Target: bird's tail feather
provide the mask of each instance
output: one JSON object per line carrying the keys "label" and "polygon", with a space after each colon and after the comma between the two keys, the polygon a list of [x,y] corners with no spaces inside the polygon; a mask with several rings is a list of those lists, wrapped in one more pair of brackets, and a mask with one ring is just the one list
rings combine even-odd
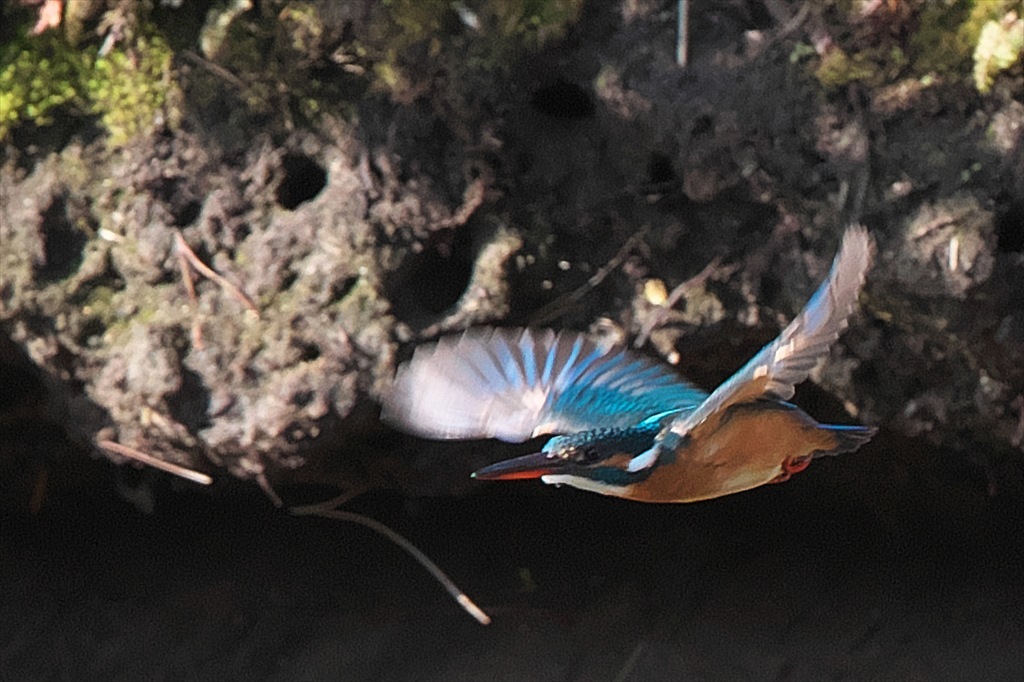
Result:
{"label": "bird's tail feather", "polygon": [[816,452],[814,457],[831,456],[854,451],[867,442],[878,432],[876,427],[841,425],[821,425],[821,428],[827,430],[833,437],[835,444],[831,449]]}

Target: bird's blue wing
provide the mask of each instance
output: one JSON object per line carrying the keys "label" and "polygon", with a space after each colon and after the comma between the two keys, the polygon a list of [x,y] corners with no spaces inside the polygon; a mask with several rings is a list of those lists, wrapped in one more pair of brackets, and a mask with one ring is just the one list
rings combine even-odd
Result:
{"label": "bird's blue wing", "polygon": [[693,411],[707,395],[682,380],[669,368],[623,348],[596,341],[582,334],[547,330],[475,328],[418,348],[410,361],[399,368],[392,388],[383,401],[382,419],[399,428],[428,438],[442,439],[496,438],[517,443],[542,434],[567,433],[606,427],[629,427],[657,414]]}

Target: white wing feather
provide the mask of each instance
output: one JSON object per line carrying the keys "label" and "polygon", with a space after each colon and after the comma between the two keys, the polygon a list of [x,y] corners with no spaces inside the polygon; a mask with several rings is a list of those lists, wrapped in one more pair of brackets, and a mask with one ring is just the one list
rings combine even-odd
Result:
{"label": "white wing feather", "polygon": [[828,277],[820,286],[802,311],[775,340],[766,346],[728,380],[722,384],[695,410],[676,419],[658,438],[661,442],[672,436],[682,437],[713,415],[721,413],[731,405],[764,397],[787,400],[793,396],[796,386],[807,378],[812,370],[845,328],[854,309],[872,259],[873,241],[863,226],[853,226],[846,231],[840,250],[834,261]]}
{"label": "white wing feather", "polygon": [[514,443],[547,433],[569,433],[603,427],[632,426],[662,411],[691,411],[708,396],[685,382],[668,368],[622,348],[596,342],[583,334],[545,330],[476,328],[417,348],[411,360],[399,368],[392,388],[383,401],[382,419],[397,427],[420,436],[436,439],[496,438]]}

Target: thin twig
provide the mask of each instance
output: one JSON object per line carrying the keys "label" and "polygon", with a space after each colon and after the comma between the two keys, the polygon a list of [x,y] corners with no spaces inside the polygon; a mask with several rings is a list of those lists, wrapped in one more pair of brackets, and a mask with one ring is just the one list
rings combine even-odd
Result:
{"label": "thin twig", "polygon": [[308,505],[298,506],[290,508],[291,513],[299,515],[313,515],[322,511],[331,511],[345,504],[366,492],[370,488],[365,485],[359,485],[324,502],[320,502]]}
{"label": "thin twig", "polygon": [[676,286],[664,302],[647,315],[641,330],[634,343],[634,347],[638,348],[643,346],[654,329],[662,324],[667,314],[687,292],[703,284],[713,275],[727,275],[734,271],[736,267],[732,267],[720,270],[721,259],[717,257],[706,266],[701,272]]}
{"label": "thin twig", "polygon": [[433,576],[467,613],[483,625],[488,625],[491,621],[490,617],[481,609],[432,561],[420,550],[408,540],[384,524],[361,514],[333,509],[324,509],[322,504],[296,507],[289,510],[293,515],[304,516],[312,516],[354,523],[365,527],[383,536],[404,550]]}
{"label": "thin twig", "polygon": [[600,284],[609,274],[620,266],[643,236],[646,230],[640,230],[632,235],[612,258],[582,285],[571,292],[554,300],[537,311],[529,320],[529,326],[542,325],[558,317],[567,308],[581,299],[589,292]]}
{"label": "thin twig", "polygon": [[189,262],[183,250],[176,248],[179,267],[182,273],[183,281],[185,285],[189,298],[192,303],[197,304],[198,301],[193,279],[189,265]]}
{"label": "thin twig", "polygon": [[633,649],[630,655],[614,678],[615,682],[624,682],[629,679],[636,667],[645,648],[645,642],[641,639]]}
{"label": "thin twig", "polygon": [[99,447],[119,455],[141,462],[150,466],[199,484],[206,485],[212,484],[213,480],[210,476],[157,458],[134,448],[108,440],[101,440],[96,443]]}
{"label": "thin twig", "polygon": [[1018,395],[1010,405],[1018,411],[1018,422],[1014,433],[1011,437],[1010,441],[1013,446],[1020,448],[1024,442],[1024,395]]}
{"label": "thin twig", "polygon": [[34,516],[38,514],[46,500],[49,476],[48,471],[45,467],[39,470],[35,478],[33,483],[31,496],[29,502],[29,512]]}
{"label": "thin twig", "polygon": [[677,0],[677,28],[676,59],[677,65],[682,68],[686,67],[688,63],[689,43],[689,0]]}
{"label": "thin twig", "polygon": [[179,253],[183,255],[189,264],[201,274],[214,282],[244,304],[249,310],[259,317],[261,313],[256,305],[247,295],[225,278],[202,262],[185,241],[180,232],[175,232],[175,243]]}
{"label": "thin twig", "polygon": [[192,343],[195,348],[203,351],[204,345],[201,326],[198,314],[198,299],[196,293],[190,266],[184,251],[180,248],[176,248],[176,254],[183,281],[191,304],[193,309],[191,331]]}
{"label": "thin twig", "polygon": [[255,479],[261,489],[267,496],[275,507],[282,508],[284,505],[282,498],[279,496],[270,483],[264,471],[261,470],[256,474]]}
{"label": "thin twig", "polygon": [[180,54],[190,61],[206,69],[215,75],[221,78],[242,90],[248,89],[248,85],[240,78],[225,68],[205,58],[191,50],[184,50]]}
{"label": "thin twig", "polygon": [[238,299],[258,317],[260,313],[258,307],[247,295],[225,278],[201,261],[184,239],[180,232],[175,232],[176,244],[187,260],[198,272],[213,281]]}
{"label": "thin twig", "polygon": [[[798,29],[802,25],[809,15],[811,8],[811,3],[804,3],[792,18],[783,23],[782,27],[775,36],[776,41],[786,37]],[[771,11],[773,4],[766,3],[766,7]]]}

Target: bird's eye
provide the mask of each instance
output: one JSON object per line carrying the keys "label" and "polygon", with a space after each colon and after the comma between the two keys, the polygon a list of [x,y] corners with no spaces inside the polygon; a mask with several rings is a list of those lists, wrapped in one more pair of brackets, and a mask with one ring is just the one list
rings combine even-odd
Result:
{"label": "bird's eye", "polygon": [[575,458],[578,463],[585,464],[590,464],[597,461],[599,458],[599,453],[596,447],[585,447],[578,450]]}

